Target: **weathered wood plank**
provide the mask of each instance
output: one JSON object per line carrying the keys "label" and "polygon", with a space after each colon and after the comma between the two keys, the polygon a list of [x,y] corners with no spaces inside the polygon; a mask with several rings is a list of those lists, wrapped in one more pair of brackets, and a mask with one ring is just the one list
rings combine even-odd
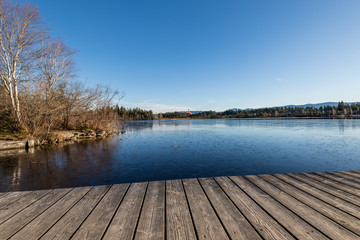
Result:
{"label": "weathered wood plank", "polygon": [[148,183],[144,182],[142,183],[133,183],[130,187],[122,202],[111,223],[103,239],[132,239],[134,235],[137,222],[140,212],[146,190]]}
{"label": "weathered wood plank", "polygon": [[38,216],[32,221],[22,229],[10,238],[13,239],[24,239],[22,240],[31,239],[38,239],[55,223],[77,202],[88,192],[90,191],[91,187],[83,187],[79,188],[74,188],[66,195]]}
{"label": "weathered wood plank", "polygon": [[34,191],[27,195],[17,200],[18,201],[13,202],[6,206],[0,209],[0,224],[4,222],[8,219],[21,211],[33,203],[37,201],[47,194],[53,190],[37,190],[39,191]]}
{"label": "weathered wood plank", "polygon": [[328,178],[332,180],[336,181],[344,185],[347,185],[353,188],[360,190],[360,183],[359,183],[345,179],[345,178],[337,176],[333,174],[329,173],[317,172],[319,173],[314,173],[316,174],[323,177]]}
{"label": "weathered wood plank", "polygon": [[287,176],[289,176],[293,178],[298,180],[315,187],[333,195],[345,200],[358,206],[360,206],[360,197],[354,195],[346,191],[344,191],[340,189],[325,183],[321,181],[316,181],[318,180],[314,179],[302,174],[287,174]]}
{"label": "weathered wood plank", "polygon": [[49,231],[44,234],[41,239],[69,239],[74,233],[83,221],[108,190],[111,186],[95,186],[87,193],[63,216],[61,218],[58,222],[51,227]]}
{"label": "weathered wood plank", "polygon": [[272,197],[295,213],[310,224],[318,229],[325,234],[330,238],[335,239],[347,239],[352,240],[357,238],[358,236],[321,214],[285,192],[275,187],[257,176],[246,176],[246,179],[250,180],[250,181]]}
{"label": "weathered wood plank", "polygon": [[234,203],[241,211],[251,223],[257,231],[264,239],[268,240],[272,239],[273,240],[281,239],[285,240],[294,239],[285,229],[266,212],[256,203],[244,192],[227,177],[216,177],[215,180]]}
{"label": "weathered wood plank", "polygon": [[357,196],[360,197],[360,190],[334,180],[315,174],[304,173],[304,175],[308,177],[321,182],[327,185],[340,189],[349,193]]}
{"label": "weathered wood plank", "polygon": [[360,179],[360,173],[359,173],[352,171],[340,171],[340,172],[350,176],[356,177],[356,178]]}
{"label": "weathered wood plank", "polygon": [[79,239],[240,239],[329,239],[353,239],[360,238],[360,172],[338,172],[303,174],[282,174],[238,177],[225,177],[179,180],[174,180],[163,182],[140,183],[93,187],[5,193],[0,193],[0,239]]}
{"label": "weathered wood plank", "polygon": [[40,200],[42,201],[38,201],[24,209],[20,212],[9,219],[0,225],[0,239],[7,239],[21,229],[36,217],[56,202],[70,191],[72,189],[56,189],[49,193]]}
{"label": "weathered wood plank", "polygon": [[189,209],[181,180],[170,180],[166,182],[166,222],[167,230],[166,234],[168,239],[179,240],[189,240],[196,239],[196,236],[194,228]]}
{"label": "weathered wood plank", "polygon": [[137,229],[135,236],[135,240],[148,240],[152,239],[156,240],[158,239],[160,240],[165,238],[165,181],[158,181],[156,182],[150,182],[148,186],[147,192],[145,197],[142,211],[140,217]]}
{"label": "weathered wood plank", "polygon": [[9,192],[1,192],[0,194],[0,198],[1,198],[11,193]]}
{"label": "weathered wood plank", "polygon": [[232,239],[239,239],[237,240],[246,239],[261,239],[258,233],[257,233],[246,219],[231,201],[222,190],[214,180],[210,178],[201,178],[199,180],[212,205],[223,223],[225,228]]}
{"label": "weathered wood plank", "polygon": [[229,239],[217,216],[208,200],[199,183],[197,179],[184,179],[183,183],[186,195],[189,203],[189,207],[192,214],[194,223],[197,233],[198,239]]}
{"label": "weathered wood plank", "polygon": [[328,193],[317,188],[286,175],[280,174],[275,174],[274,176],[300,189],[305,192],[314,196],[323,201],[332,205],[356,217],[360,218],[360,206],[354,204],[350,202],[343,200],[343,199]]}
{"label": "weathered wood plank", "polygon": [[252,183],[247,180],[243,177],[231,177],[232,180],[242,189],[248,194],[272,216],[286,228],[291,233],[298,238],[303,239],[328,239],[328,238],[306,222],[281,204],[264,191],[261,187],[261,189]]}
{"label": "weathered wood plank", "polygon": [[360,170],[355,170],[353,171],[347,171],[349,172],[360,175]]}
{"label": "weathered wood plank", "polygon": [[340,177],[349,181],[354,182],[358,184],[360,184],[360,177],[357,177],[353,176],[340,172],[330,172],[330,174]]}
{"label": "weathered wood plank", "polygon": [[31,191],[25,191],[21,192],[12,192],[8,194],[1,198],[0,199],[0,209],[5,207],[13,202],[14,202],[27,195],[31,193]]}
{"label": "weathered wood plank", "polygon": [[75,233],[72,239],[85,240],[91,240],[100,239],[103,235],[110,221],[115,213],[117,208],[122,200],[130,184],[116,184],[118,185],[113,185],[100,202],[83,223],[80,227]]}
{"label": "weathered wood plank", "polygon": [[360,221],[359,219],[340,210],[327,203],[316,198],[277,178],[273,176],[269,175],[259,175],[260,178],[265,180],[274,186],[287,193],[291,196],[296,199],[317,211],[326,216],[335,222],[356,234],[360,234]]}

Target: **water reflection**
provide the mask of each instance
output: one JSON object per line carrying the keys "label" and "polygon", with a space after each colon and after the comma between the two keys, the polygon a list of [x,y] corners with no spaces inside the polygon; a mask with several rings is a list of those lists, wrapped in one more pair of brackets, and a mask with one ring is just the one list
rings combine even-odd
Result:
{"label": "water reflection", "polygon": [[302,172],[344,170],[351,170],[360,169],[360,149],[357,145],[360,141],[360,120],[300,119],[246,119],[242,120],[234,119],[224,120],[181,120],[131,121],[119,126],[126,129],[126,133],[112,138],[74,144],[51,145],[44,148],[31,149],[27,152],[23,150],[0,151],[0,191],[26,190],[81,186],[182,178],[271,173]]}
{"label": "water reflection", "polygon": [[18,156],[28,154],[32,154],[36,151],[35,150],[34,148],[29,148],[27,149],[18,149],[4,150],[0,151],[0,158],[3,158],[13,156]]}
{"label": "water reflection", "polygon": [[341,119],[337,122],[339,122],[339,130],[340,132],[344,132],[345,130],[345,120],[343,119]]}
{"label": "water reflection", "polygon": [[[40,189],[79,186],[102,184],[106,179],[102,174],[112,167],[114,160],[114,149],[121,147],[121,138],[114,138],[87,142],[83,142],[75,144],[64,144],[52,145],[42,148],[32,149],[27,153],[23,150],[17,150],[10,153],[2,154],[0,158],[0,190],[5,191]],[[14,155],[15,151],[22,154]],[[91,178],[87,175],[91,171]]]}

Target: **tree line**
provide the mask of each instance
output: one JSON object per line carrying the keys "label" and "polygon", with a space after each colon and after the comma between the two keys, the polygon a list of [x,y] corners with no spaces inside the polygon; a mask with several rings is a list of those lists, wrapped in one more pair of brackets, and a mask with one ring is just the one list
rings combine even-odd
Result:
{"label": "tree line", "polygon": [[44,22],[37,7],[27,3],[12,2],[8,0],[0,0],[0,126],[0,131],[17,132],[22,131],[34,136],[49,134],[51,130],[62,129],[77,129],[87,126],[93,129],[101,129],[109,127],[118,116],[113,110],[113,99],[121,97],[118,92],[108,87],[103,86],[89,87],[83,82],[76,79],[76,68],[74,60],[75,50],[68,46],[60,39],[49,36],[50,29]]}
{"label": "tree line", "polygon": [[351,118],[355,117],[358,118],[360,114],[360,103],[346,104],[342,101],[336,106],[322,106],[318,108],[312,107],[274,107],[270,108],[248,109],[243,110],[237,109],[231,109],[221,112],[209,111],[205,111],[198,113],[194,114],[190,114],[182,112],[173,112],[165,113],[160,116],[163,118],[199,118],[203,119],[214,118],[257,118],[280,117],[297,117],[320,118]]}
{"label": "tree line", "polygon": [[114,110],[118,115],[120,119],[118,120],[154,120],[156,117],[157,116],[153,114],[152,110],[146,110],[138,108],[126,108],[122,106],[120,108],[117,104],[114,109]]}

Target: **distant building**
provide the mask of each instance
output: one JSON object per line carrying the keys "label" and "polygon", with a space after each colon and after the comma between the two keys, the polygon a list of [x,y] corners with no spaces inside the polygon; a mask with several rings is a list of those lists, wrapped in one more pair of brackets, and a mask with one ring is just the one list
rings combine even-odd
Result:
{"label": "distant building", "polygon": [[192,114],[192,112],[188,109],[187,113],[186,111],[185,114]]}

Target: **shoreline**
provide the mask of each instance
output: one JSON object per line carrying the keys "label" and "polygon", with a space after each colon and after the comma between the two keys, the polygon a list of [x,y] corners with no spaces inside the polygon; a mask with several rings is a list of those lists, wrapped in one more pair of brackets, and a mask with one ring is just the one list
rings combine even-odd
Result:
{"label": "shoreline", "polygon": [[123,130],[99,131],[89,130],[84,131],[60,131],[52,132],[53,136],[48,139],[36,139],[13,140],[0,140],[0,151],[19,149],[29,149],[38,146],[54,144],[66,142],[71,142],[75,143],[88,140],[99,139],[108,137],[112,136],[116,134],[124,133]]}
{"label": "shoreline", "polygon": [[[196,119],[203,120],[209,120],[214,119],[214,120],[218,119],[219,120],[224,119],[228,119],[247,120],[272,120],[272,119],[276,120],[280,120],[299,119],[327,119],[334,120],[341,119],[339,120],[350,119],[360,119],[360,116],[355,116],[351,117],[304,117],[226,117],[208,118],[188,117],[180,118],[182,117],[176,118],[169,118],[153,119],[156,120],[198,120]],[[128,121],[149,121],[147,120],[125,120]],[[148,120],[151,121],[153,120]]]}

